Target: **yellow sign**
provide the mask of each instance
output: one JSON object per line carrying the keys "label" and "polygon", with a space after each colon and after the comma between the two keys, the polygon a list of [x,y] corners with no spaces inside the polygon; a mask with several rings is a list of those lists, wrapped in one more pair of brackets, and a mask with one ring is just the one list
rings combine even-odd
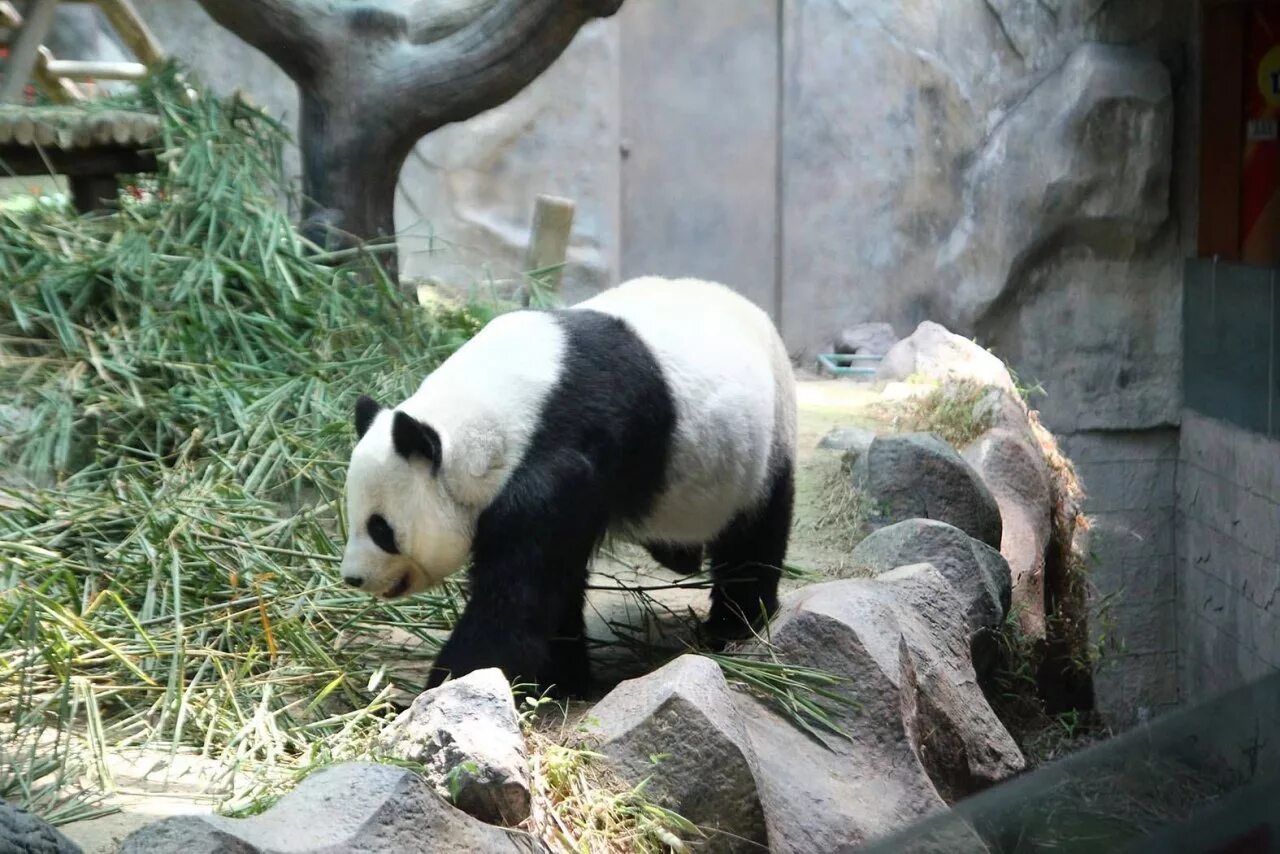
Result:
{"label": "yellow sign", "polygon": [[1258,68],[1258,84],[1262,95],[1268,105],[1272,107],[1280,107],[1280,46],[1276,46],[1266,53],[1260,62]]}

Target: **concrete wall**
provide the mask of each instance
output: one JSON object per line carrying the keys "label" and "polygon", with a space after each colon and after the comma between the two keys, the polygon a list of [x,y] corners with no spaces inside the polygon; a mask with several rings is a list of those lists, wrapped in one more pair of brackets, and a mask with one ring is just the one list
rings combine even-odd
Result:
{"label": "concrete wall", "polygon": [[1088,491],[1087,512],[1092,521],[1090,578],[1094,589],[1094,613],[1090,632],[1103,643],[1105,655],[1095,677],[1096,704],[1110,724],[1121,727],[1159,714],[1179,704],[1176,673],[1176,583],[1178,562],[1175,539],[1175,482],[1180,434],[1174,428],[1161,430],[1105,433],[1077,433],[1062,440],[1062,448],[1073,461]]}
{"label": "concrete wall", "polygon": [[1198,702],[1280,669],[1280,442],[1189,410],[1184,413],[1177,500],[1180,557],[1178,627],[1180,689],[1184,702]]}

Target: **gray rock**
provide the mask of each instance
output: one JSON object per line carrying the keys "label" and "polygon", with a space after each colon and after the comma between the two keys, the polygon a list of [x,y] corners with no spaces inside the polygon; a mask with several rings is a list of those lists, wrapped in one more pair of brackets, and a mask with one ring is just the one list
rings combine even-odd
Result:
{"label": "gray rock", "polygon": [[873,506],[868,521],[873,529],[914,518],[932,519],[950,524],[993,547],[999,547],[1001,540],[1001,518],[997,502],[983,481],[955,450],[933,433],[910,433],[876,437],[865,454],[855,462],[852,473],[853,485],[869,498]]}
{"label": "gray rock", "polygon": [[[787,596],[770,627],[770,645],[780,660],[822,669],[848,681],[837,687],[859,703],[857,710],[830,704],[831,718],[850,738],[830,734],[817,741],[770,705],[745,694],[736,698],[756,756],[759,789],[771,852],[845,852],[945,808],[944,802],[919,759],[903,718],[898,644],[900,635],[892,608],[881,594],[888,587],[863,579],[809,586]],[[746,653],[765,651],[746,644]]]}
{"label": "gray rock", "polygon": [[0,799],[0,851],[4,854],[81,854],[81,848],[50,824],[19,805]]}
{"label": "gray rock", "polygon": [[513,826],[528,818],[531,805],[528,756],[510,687],[500,668],[490,668],[476,671],[419,695],[379,736],[378,747],[385,755],[424,764],[428,779],[441,796],[451,800],[459,808],[484,822]]}
{"label": "gray rock", "polygon": [[353,851],[427,853],[444,851],[529,852],[541,850],[539,844],[529,835],[487,825],[450,806],[422,779],[407,769],[368,763],[349,763],[318,770],[264,814],[244,819],[231,819],[212,815],[172,817],[156,822],[128,836],[119,854],[342,854]]}
{"label": "gray rock", "polygon": [[839,354],[850,354],[883,356],[900,340],[891,323],[862,323],[846,329],[837,336],[833,351]]}
{"label": "gray rock", "polygon": [[[770,649],[783,661],[824,670],[846,680],[840,688],[860,704],[858,709],[832,706],[832,718],[850,736],[824,735],[820,743],[756,699],[740,694],[738,701],[757,759],[757,773],[772,851],[848,851],[944,808],[939,786],[955,797],[1016,773],[1024,764],[1021,754],[983,698],[968,658],[967,629],[959,603],[946,579],[933,566],[921,565],[894,570],[881,580],[854,579],[809,586],[786,597],[770,628]],[[764,652],[747,643],[745,652]]]}
{"label": "gray rock", "polygon": [[878,578],[893,590],[910,672],[902,671],[913,693],[903,698],[909,724],[914,711],[916,744],[935,783],[953,800],[1015,775],[1025,768],[1025,758],[983,695],[972,663],[968,628],[950,585],[936,568],[926,563],[900,567]]}
{"label": "gray rock", "polygon": [[898,342],[885,355],[876,375],[881,379],[902,381],[915,375],[940,382],[950,380],[968,380],[1002,389],[1016,395],[1016,387],[1005,365],[1000,359],[971,340],[951,332],[937,322],[923,321],[910,336]]}
{"label": "gray rock", "polygon": [[865,453],[877,435],[874,431],[866,428],[858,427],[833,428],[819,441],[818,448],[851,452],[855,458]]}
{"label": "gray rock", "polygon": [[963,456],[975,469],[991,491],[999,505],[1002,522],[1000,552],[1008,562],[1012,577],[1012,600],[1024,633],[1035,639],[1043,639],[1045,635],[1045,559],[1052,528],[1052,498],[1048,465],[1043,453],[1027,436],[1002,428],[988,431],[965,450]]}
{"label": "gray rock", "polygon": [[717,851],[757,851],[769,846],[754,770],[755,761],[743,721],[734,705],[734,696],[716,662],[702,656],[685,655],[646,676],[621,683],[591,710],[592,732],[603,739],[601,750],[625,779],[636,784],[648,778],[647,794],[706,830],[710,837],[698,850]]}
{"label": "gray rock", "polygon": [[951,584],[971,632],[1000,625],[1010,605],[1011,575],[1009,565],[999,551],[947,523],[928,519],[910,519],[874,531],[855,547],[850,558],[853,565],[879,576],[906,565],[928,563],[935,567]]}

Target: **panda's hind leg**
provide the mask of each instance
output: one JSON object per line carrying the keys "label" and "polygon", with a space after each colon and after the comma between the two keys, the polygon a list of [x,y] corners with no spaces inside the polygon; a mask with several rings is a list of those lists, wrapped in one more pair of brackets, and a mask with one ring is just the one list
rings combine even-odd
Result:
{"label": "panda's hind leg", "polygon": [[737,516],[714,540],[709,549],[713,584],[710,615],[703,627],[708,642],[714,647],[722,646],[726,641],[747,637],[777,610],[777,591],[790,533],[794,500],[794,480],[792,463],[789,459],[775,467],[769,491],[761,505]]}

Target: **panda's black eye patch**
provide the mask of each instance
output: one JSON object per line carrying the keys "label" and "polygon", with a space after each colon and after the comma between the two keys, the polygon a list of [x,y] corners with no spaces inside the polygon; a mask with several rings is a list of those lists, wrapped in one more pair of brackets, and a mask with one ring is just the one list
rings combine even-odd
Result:
{"label": "panda's black eye patch", "polygon": [[396,543],[394,532],[384,517],[380,514],[375,513],[370,516],[366,525],[369,536],[378,547],[390,554],[398,554],[399,550]]}

